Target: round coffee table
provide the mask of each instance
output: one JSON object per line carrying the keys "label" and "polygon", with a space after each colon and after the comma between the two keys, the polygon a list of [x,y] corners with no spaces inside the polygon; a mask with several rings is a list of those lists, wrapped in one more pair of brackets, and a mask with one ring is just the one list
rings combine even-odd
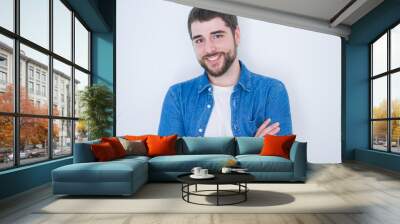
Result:
{"label": "round coffee table", "polygon": [[[177,180],[182,183],[181,192],[182,190],[182,199],[187,202],[190,203],[202,205],[217,205],[217,206],[238,204],[247,200],[247,193],[249,190],[246,184],[255,180],[255,178],[253,175],[246,173],[231,173],[225,174],[219,173],[213,174],[215,177],[211,179],[194,179],[190,177],[191,173],[186,174],[178,175]],[[197,203],[190,200],[190,196],[216,197],[216,204],[207,204]],[[221,197],[231,197],[234,196],[240,196],[239,200],[229,203],[220,203]],[[216,190],[198,190],[196,185],[216,185]],[[220,185],[234,185],[238,186],[237,190],[228,190],[220,189]],[[190,191],[190,186],[195,185],[195,191]],[[215,192],[215,194],[206,194],[204,193]]]}

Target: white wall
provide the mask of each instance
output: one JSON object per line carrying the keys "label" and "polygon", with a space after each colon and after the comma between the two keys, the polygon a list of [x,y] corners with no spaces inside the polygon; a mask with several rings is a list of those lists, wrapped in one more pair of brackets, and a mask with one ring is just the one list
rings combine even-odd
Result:
{"label": "white wall", "polygon": [[[239,24],[241,31],[241,43],[239,47],[239,57],[251,71],[279,79],[285,83],[289,95],[292,115],[293,131],[298,136],[297,140],[308,141],[308,161],[315,163],[336,163],[341,162],[341,45],[339,37],[239,17]],[[157,133],[163,99],[168,88],[174,83],[192,78],[202,73],[202,69],[196,60],[187,31],[187,17],[191,8],[174,3],[161,0],[117,0],[117,131],[117,135]]]}

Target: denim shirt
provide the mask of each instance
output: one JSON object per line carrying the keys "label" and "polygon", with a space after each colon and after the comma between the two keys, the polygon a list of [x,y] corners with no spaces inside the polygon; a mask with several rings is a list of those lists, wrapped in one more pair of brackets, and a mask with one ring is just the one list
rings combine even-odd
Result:
{"label": "denim shirt", "polygon": [[[280,126],[280,132],[276,135],[287,135],[292,133],[292,126],[290,108],[288,96],[285,86],[281,81],[250,72],[242,62],[240,62],[240,76],[238,82],[234,87],[230,102],[231,108],[231,125],[233,136],[255,136],[258,128],[264,121],[270,118],[272,123],[279,122]],[[179,136],[199,136],[203,137],[214,105],[213,95],[213,91],[206,72],[201,75],[193,79],[173,85],[169,89],[165,97],[163,104],[158,132],[159,135],[164,136],[176,134]]]}

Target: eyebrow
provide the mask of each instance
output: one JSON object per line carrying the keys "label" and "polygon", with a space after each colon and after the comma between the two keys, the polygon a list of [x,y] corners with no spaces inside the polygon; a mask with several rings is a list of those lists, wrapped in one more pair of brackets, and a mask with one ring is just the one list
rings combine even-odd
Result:
{"label": "eyebrow", "polygon": [[[222,30],[219,30],[211,32],[212,36],[214,34],[218,34],[225,33],[227,32]],[[202,35],[197,35],[193,37],[192,36],[192,40],[194,40],[198,38],[202,37]]]}

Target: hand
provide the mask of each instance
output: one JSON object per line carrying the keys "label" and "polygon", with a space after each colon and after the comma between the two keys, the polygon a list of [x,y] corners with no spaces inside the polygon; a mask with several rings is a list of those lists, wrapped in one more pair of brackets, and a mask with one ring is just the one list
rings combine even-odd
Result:
{"label": "hand", "polygon": [[271,135],[275,135],[280,131],[279,122],[276,122],[272,124],[270,124],[271,120],[270,118],[265,121],[264,122],[258,129],[256,133],[255,137],[263,137],[267,134]]}

